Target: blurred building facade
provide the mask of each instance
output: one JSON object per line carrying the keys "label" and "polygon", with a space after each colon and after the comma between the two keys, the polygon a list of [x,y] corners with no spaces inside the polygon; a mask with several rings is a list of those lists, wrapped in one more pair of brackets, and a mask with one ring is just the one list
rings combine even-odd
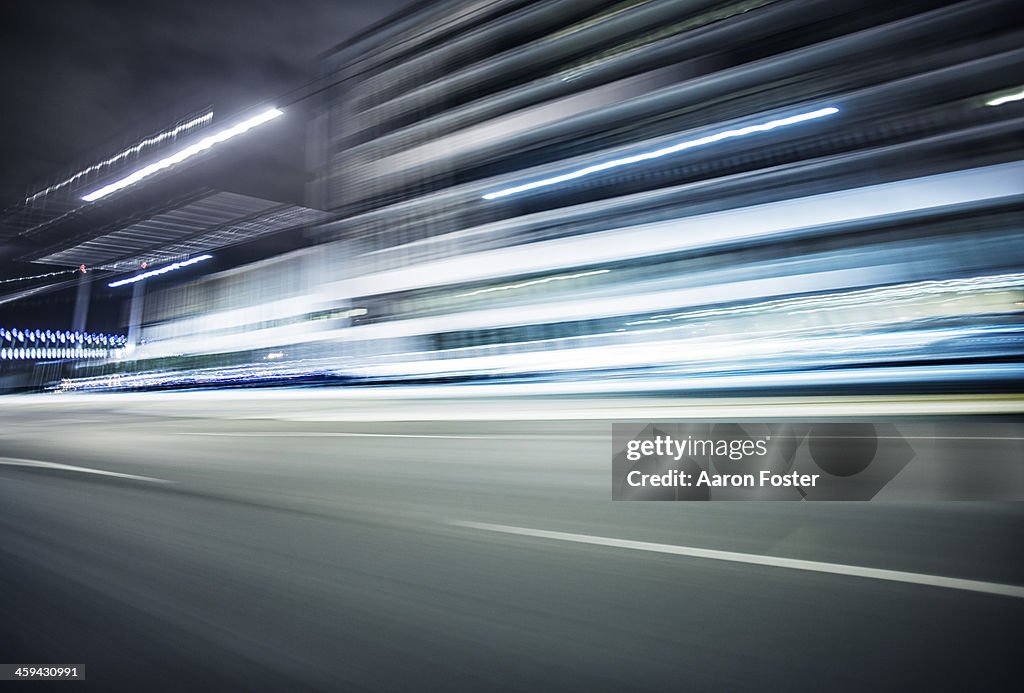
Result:
{"label": "blurred building facade", "polygon": [[648,377],[717,386],[799,383],[883,382],[963,376],[1002,380],[1018,377],[1024,276],[1022,121],[1024,117],[1024,27],[1010,20],[1015,2],[771,0],[708,1],[454,0],[421,4],[325,55],[321,75],[330,81],[311,125],[309,202],[337,219],[316,229],[321,245],[153,294],[147,305],[144,344],[130,362],[103,366],[107,371],[163,372],[171,358],[223,374],[324,372],[380,380],[471,377]]}

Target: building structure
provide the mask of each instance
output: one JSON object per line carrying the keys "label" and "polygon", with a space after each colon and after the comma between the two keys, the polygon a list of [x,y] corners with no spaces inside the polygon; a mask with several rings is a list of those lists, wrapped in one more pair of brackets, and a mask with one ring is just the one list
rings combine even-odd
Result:
{"label": "building structure", "polygon": [[[279,109],[263,109],[254,114],[234,114],[215,118],[212,109],[188,116],[167,127],[109,149],[27,194],[25,199],[0,212],[0,238],[7,258],[0,284],[0,322],[21,328],[11,333],[30,335],[88,335],[87,326],[94,332],[117,332],[128,336],[123,349],[73,348],[58,344],[38,345],[12,341],[0,356],[5,389],[29,387],[62,375],[75,362],[96,362],[130,355],[139,342],[146,282],[123,281],[137,273],[166,274],[165,267],[188,267],[214,250],[223,252],[243,244],[250,248],[269,238],[290,237],[289,248],[305,243],[304,228],[329,216],[287,200],[262,197],[276,186],[261,184],[260,176],[244,172],[252,154],[226,142],[281,116]],[[103,305],[90,315],[90,304]]]}
{"label": "building structure", "polygon": [[[836,3],[829,0],[475,2],[452,0],[421,4],[329,52],[322,64],[328,88],[313,119],[311,203],[335,217],[315,229],[322,245],[167,291],[147,316],[138,360],[204,356],[208,367],[285,372],[321,371],[378,381],[450,378],[659,378],[671,388],[865,384],[962,378],[1009,381],[1020,376],[1024,236],[1019,233],[1024,187],[1020,126],[1024,113],[1022,26],[1008,21],[1014,3],[995,0]],[[149,372],[142,360],[129,368]]]}

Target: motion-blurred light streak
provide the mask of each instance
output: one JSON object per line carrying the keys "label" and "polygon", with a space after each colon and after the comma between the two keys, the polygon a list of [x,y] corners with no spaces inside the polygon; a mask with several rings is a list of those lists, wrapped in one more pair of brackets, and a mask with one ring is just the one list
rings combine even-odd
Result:
{"label": "motion-blurred light streak", "polygon": [[70,269],[66,270],[62,270],[40,274],[25,276],[0,279],[0,284],[13,283],[35,280],[79,272],[77,269]]}
{"label": "motion-blurred light streak", "polygon": [[991,106],[999,106],[1008,103],[1024,100],[1024,88],[1023,88],[1017,92],[992,99],[986,102],[986,105]]}
{"label": "motion-blurred light streak", "polygon": [[900,285],[884,286],[852,291],[844,294],[831,294],[781,299],[748,305],[733,306],[665,315],[656,315],[651,318],[625,323],[630,326],[661,323],[671,321],[756,313],[769,310],[787,310],[791,312],[811,312],[824,309],[834,309],[845,306],[856,307],[870,301],[883,303],[935,294],[958,293],[967,293],[975,291],[990,291],[1003,288],[1014,288],[1024,285],[1024,273],[1009,273],[1003,275],[924,281]]}
{"label": "motion-blurred light streak", "polygon": [[[1011,0],[961,4],[937,10],[895,4],[885,13],[837,13],[821,1],[810,11],[696,13],[685,2],[624,5],[598,32],[581,31],[571,0],[554,0],[530,16],[495,15],[460,29],[424,10],[412,13],[442,38],[402,38],[373,31],[328,58],[323,71],[348,86],[326,92],[312,109],[311,195],[328,216],[305,231],[302,248],[222,271],[180,273],[147,293],[129,350],[63,371],[60,390],[341,385],[348,389],[440,382],[511,387],[527,382],[572,392],[616,382],[627,391],[852,385],[858,388],[940,382],[952,387],[1018,389],[1012,379],[1020,373],[1024,239],[1019,232],[1024,172],[1016,131],[1024,89],[1006,78],[1024,63],[1014,28],[992,17]],[[582,80],[556,81],[585,53],[602,62]],[[5,348],[63,347],[53,336],[28,335]],[[139,163],[138,167],[222,129],[220,123]],[[103,280],[142,287],[146,267]],[[362,58],[382,47],[399,57],[369,67]],[[504,44],[481,40],[485,36],[530,36]],[[212,250],[167,254],[183,259]]]}
{"label": "motion-blurred light streak", "polygon": [[146,272],[124,279],[112,282],[107,285],[111,288],[116,288],[121,286],[138,282],[148,278],[165,274],[212,258],[212,255],[206,254],[185,261],[177,262],[158,269]]}
{"label": "motion-blurred light streak", "polygon": [[559,281],[564,281],[603,274],[610,272],[612,270],[604,269],[588,271],[567,275],[562,275],[531,280],[521,282],[512,284],[481,289],[458,295],[457,297],[469,297],[496,292],[512,290]]}
{"label": "motion-blurred light streak", "polygon": [[722,131],[702,137],[677,143],[673,145],[652,151],[601,163],[556,176],[484,194],[483,199],[492,200],[527,191],[560,183],[615,168],[657,158],[693,148],[704,146],[728,139],[760,133],[836,114],[840,110],[835,107],[826,107],[820,109],[741,128]]}
{"label": "motion-blurred light streak", "polygon": [[146,166],[81,198],[88,202],[93,202],[136,183],[150,176],[201,153],[220,143],[242,134],[255,127],[281,116],[283,112],[276,108],[271,108],[233,126],[205,138],[171,155]]}
{"label": "motion-blurred light streak", "polygon": [[847,189],[670,220],[649,222],[610,230],[461,255],[376,273],[339,283],[338,290],[365,294],[401,291],[444,283],[479,281],[519,273],[537,273],[716,246],[771,237],[777,239],[822,227],[900,215],[916,215],[961,205],[973,205],[1001,199],[1021,196],[1024,191],[1024,162],[1012,162]]}
{"label": "motion-blurred light streak", "polygon": [[214,118],[212,110],[178,125],[173,128],[142,140],[134,145],[123,150],[117,154],[78,172],[61,182],[50,186],[26,198],[25,203],[32,202],[40,197],[45,196],[71,184],[85,176],[140,152],[147,147],[155,145],[193,129],[207,124]]}

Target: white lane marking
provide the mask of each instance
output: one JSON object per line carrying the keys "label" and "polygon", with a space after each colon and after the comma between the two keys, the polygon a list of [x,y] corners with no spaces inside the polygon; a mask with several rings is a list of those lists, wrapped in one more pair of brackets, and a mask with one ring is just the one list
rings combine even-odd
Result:
{"label": "white lane marking", "polygon": [[461,527],[523,536],[683,556],[841,575],[977,592],[1009,597],[1024,598],[1023,586],[858,566],[700,548],[527,528],[469,521],[451,521],[447,524]]}
{"label": "white lane marking", "polygon": [[108,471],[62,464],[36,460],[13,458],[0,458],[0,465],[49,469],[61,471],[68,471],[143,481],[154,483],[174,483],[167,480],[144,476]]}

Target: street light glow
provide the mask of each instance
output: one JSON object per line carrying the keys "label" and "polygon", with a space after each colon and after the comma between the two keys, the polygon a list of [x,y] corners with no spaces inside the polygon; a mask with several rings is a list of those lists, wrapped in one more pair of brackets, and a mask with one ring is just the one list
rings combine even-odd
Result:
{"label": "street light glow", "polygon": [[123,178],[96,190],[82,197],[86,202],[93,202],[138,182],[173,165],[177,164],[205,151],[215,145],[242,134],[255,127],[283,115],[282,111],[276,108],[271,108],[261,113],[213,135],[208,136],[189,146],[184,148],[173,154],[140,169]]}

